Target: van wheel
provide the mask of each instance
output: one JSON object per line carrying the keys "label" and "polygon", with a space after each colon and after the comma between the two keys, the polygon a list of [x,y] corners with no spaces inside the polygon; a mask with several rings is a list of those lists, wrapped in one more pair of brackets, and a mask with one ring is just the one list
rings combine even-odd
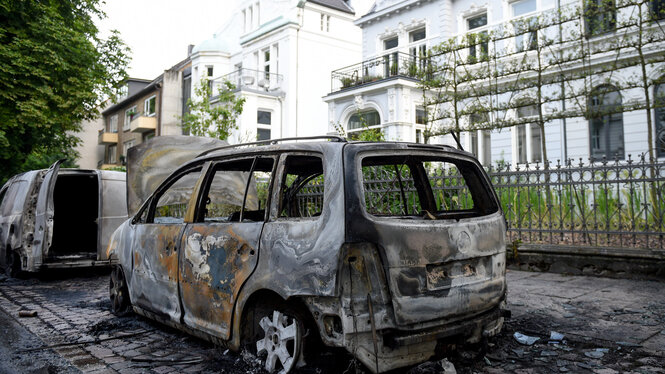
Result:
{"label": "van wheel", "polygon": [[264,366],[266,370],[271,373],[276,372],[283,373],[287,373],[293,369],[300,359],[303,328],[303,323],[302,318],[298,318],[298,314],[286,308],[280,308],[273,310],[272,315],[264,315],[258,323],[263,330],[264,336],[256,342],[256,350],[258,355],[266,354]]}
{"label": "van wheel", "polygon": [[130,304],[128,287],[121,266],[114,266],[112,270],[110,279],[109,290],[111,305],[111,312],[117,316],[124,316],[129,312],[131,304]]}
{"label": "van wheel", "polygon": [[15,251],[7,248],[7,252],[5,264],[5,272],[8,277],[12,277],[17,278],[21,273],[21,262],[20,255]]}

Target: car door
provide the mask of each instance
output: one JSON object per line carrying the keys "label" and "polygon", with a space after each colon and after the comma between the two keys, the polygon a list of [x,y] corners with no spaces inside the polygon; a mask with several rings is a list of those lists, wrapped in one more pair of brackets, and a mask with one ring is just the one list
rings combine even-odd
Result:
{"label": "car door", "polygon": [[54,211],[53,193],[60,166],[64,159],[55,162],[47,171],[43,178],[37,199],[37,204],[35,208],[35,223],[34,246],[34,253],[39,254],[45,259],[52,242],[53,233]]}
{"label": "car door", "polygon": [[[4,254],[4,250],[6,249],[7,245],[7,240],[9,221],[8,216],[5,212],[9,210],[8,208],[10,204],[8,197],[6,200],[10,186],[13,182],[13,179],[10,179],[0,190],[0,253]],[[0,261],[4,262],[4,255]]]}
{"label": "car door", "polygon": [[229,339],[233,311],[236,298],[243,284],[256,267],[259,248],[259,241],[264,221],[273,167],[275,163],[273,157],[261,156],[244,158],[219,162],[213,165],[201,191],[196,221],[186,228],[183,241],[184,248],[180,263],[180,283],[184,324],[224,339]]}
{"label": "car door", "polygon": [[133,303],[162,317],[180,322],[181,313],[178,283],[178,253],[181,247],[182,233],[193,215],[193,206],[192,200],[196,200],[197,192],[200,186],[200,178],[206,165],[199,164],[182,170],[169,177],[154,193],[148,206],[145,219],[136,223],[132,246],[132,280],[130,284],[130,292]]}

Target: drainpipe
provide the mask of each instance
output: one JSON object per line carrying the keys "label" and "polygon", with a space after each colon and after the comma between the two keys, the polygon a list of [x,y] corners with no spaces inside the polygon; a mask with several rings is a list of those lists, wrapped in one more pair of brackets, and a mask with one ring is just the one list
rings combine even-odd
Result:
{"label": "drainpipe", "polygon": [[[568,158],[567,153],[567,121],[565,113],[562,119],[562,134],[561,138],[562,142],[562,155],[564,164]],[[558,29],[560,41],[561,44],[563,40],[562,34],[561,13],[561,0],[557,0],[558,22]],[[562,112],[565,112],[566,108],[565,97],[565,84],[562,72],[561,77],[561,98]],[[562,45],[560,44],[559,48],[559,58],[562,59],[563,57]],[[545,134],[541,134],[541,136],[545,137]]]}
{"label": "drainpipe", "polygon": [[162,113],[162,107],[163,89],[163,85],[159,82],[156,87],[159,91],[159,109],[157,117],[157,121],[158,121],[156,130],[155,132],[155,136],[161,136]]}

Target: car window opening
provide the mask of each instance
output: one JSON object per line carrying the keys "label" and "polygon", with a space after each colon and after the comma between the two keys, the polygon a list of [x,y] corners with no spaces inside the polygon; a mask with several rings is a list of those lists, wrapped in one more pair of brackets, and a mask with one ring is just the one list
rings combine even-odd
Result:
{"label": "car window opening", "polygon": [[157,202],[154,209],[153,222],[163,224],[176,224],[183,223],[193,191],[200,175],[201,167],[196,168],[188,171],[174,180],[158,198]]}
{"label": "car window opening", "polygon": [[214,174],[205,190],[202,212],[202,222],[259,222],[264,220],[269,192],[270,181],[274,162],[272,158],[251,158],[216,164],[214,170]]}
{"label": "car window opening", "polygon": [[481,173],[477,166],[468,161],[430,156],[411,156],[375,157],[365,157],[362,162],[363,191],[366,212],[374,216],[419,219],[459,219],[486,215],[497,211],[498,207],[494,198],[484,186]]}
{"label": "car window opening", "polygon": [[285,166],[281,184],[280,197],[279,218],[308,218],[320,216],[323,210],[324,185],[323,166],[321,158],[316,156],[302,156],[290,156],[286,158]]}

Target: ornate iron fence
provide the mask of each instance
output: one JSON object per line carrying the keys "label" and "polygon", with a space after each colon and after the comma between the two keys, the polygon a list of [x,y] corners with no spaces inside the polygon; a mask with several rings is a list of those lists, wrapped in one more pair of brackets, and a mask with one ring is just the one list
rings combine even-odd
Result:
{"label": "ornate iron fence", "polygon": [[550,164],[548,169],[537,163],[512,170],[508,167],[490,168],[489,173],[504,211],[508,227],[508,241],[527,243],[539,243],[604,247],[620,247],[654,249],[665,249],[665,162],[649,161],[642,155],[636,161],[629,156],[627,160],[587,162],[570,160],[565,163]]}

